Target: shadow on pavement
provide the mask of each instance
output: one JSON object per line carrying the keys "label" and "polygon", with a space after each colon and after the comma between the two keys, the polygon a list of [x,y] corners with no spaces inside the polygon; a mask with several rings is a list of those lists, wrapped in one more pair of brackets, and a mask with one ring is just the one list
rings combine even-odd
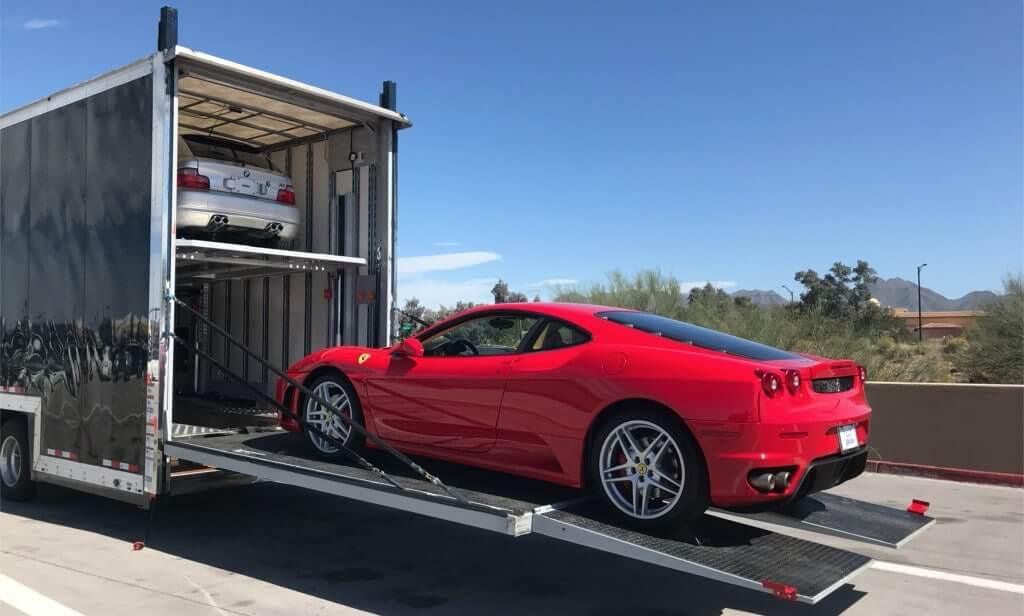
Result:
{"label": "shadow on pavement", "polygon": [[[538,536],[508,537],[278,484],[261,483],[177,497],[161,503],[156,510],[147,549],[152,549],[358,609],[385,614],[459,613],[472,614],[568,613],[601,616],[625,613],[644,616],[667,614],[718,615],[728,608],[762,614],[834,615],[845,611],[865,594],[847,585],[816,606],[790,603],[757,593]],[[34,503],[4,503],[5,513],[97,533],[125,542],[126,559],[130,557],[130,542],[143,538],[149,514],[133,506],[43,484]],[[243,604],[222,606],[248,613],[260,613],[258,595]]]}

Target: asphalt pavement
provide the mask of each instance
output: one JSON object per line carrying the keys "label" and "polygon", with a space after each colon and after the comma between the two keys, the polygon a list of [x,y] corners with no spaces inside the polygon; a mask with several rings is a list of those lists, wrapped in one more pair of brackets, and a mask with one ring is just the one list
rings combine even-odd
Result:
{"label": "asphalt pavement", "polygon": [[43,486],[35,503],[0,503],[0,614],[19,614],[13,603],[44,614],[121,616],[303,614],[513,614],[660,615],[777,614],[822,615],[845,614],[1019,614],[1024,612],[1024,490],[913,478],[867,474],[835,491],[844,495],[903,508],[913,497],[929,501],[938,523],[899,551],[804,533],[799,536],[867,554],[878,562],[816,607],[793,603],[538,536],[512,538],[268,482],[178,497],[156,511],[147,548],[132,552],[131,542],[144,537],[149,514],[132,506],[53,486]]}

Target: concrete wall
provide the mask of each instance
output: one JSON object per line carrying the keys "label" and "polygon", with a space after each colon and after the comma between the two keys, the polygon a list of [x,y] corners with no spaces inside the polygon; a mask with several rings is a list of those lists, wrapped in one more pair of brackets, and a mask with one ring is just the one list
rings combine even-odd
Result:
{"label": "concrete wall", "polygon": [[1014,385],[917,384],[905,383],[868,382],[867,387],[868,400],[873,409],[870,443],[873,450],[871,458],[887,461],[1005,473],[1024,474],[1024,386]]}

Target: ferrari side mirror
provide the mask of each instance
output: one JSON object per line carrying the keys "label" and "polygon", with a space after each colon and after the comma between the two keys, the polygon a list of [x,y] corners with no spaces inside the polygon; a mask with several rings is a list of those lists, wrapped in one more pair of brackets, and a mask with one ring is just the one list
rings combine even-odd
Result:
{"label": "ferrari side mirror", "polygon": [[397,350],[399,354],[410,357],[415,358],[423,357],[425,351],[422,343],[416,337],[410,337],[401,341],[398,346]]}

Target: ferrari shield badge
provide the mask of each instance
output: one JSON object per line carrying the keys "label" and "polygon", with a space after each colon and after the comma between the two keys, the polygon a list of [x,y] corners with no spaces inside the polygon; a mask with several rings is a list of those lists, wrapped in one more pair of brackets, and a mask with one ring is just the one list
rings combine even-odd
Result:
{"label": "ferrari shield badge", "polygon": [[364,363],[371,357],[369,353],[364,353],[359,356],[357,361],[360,365]]}

